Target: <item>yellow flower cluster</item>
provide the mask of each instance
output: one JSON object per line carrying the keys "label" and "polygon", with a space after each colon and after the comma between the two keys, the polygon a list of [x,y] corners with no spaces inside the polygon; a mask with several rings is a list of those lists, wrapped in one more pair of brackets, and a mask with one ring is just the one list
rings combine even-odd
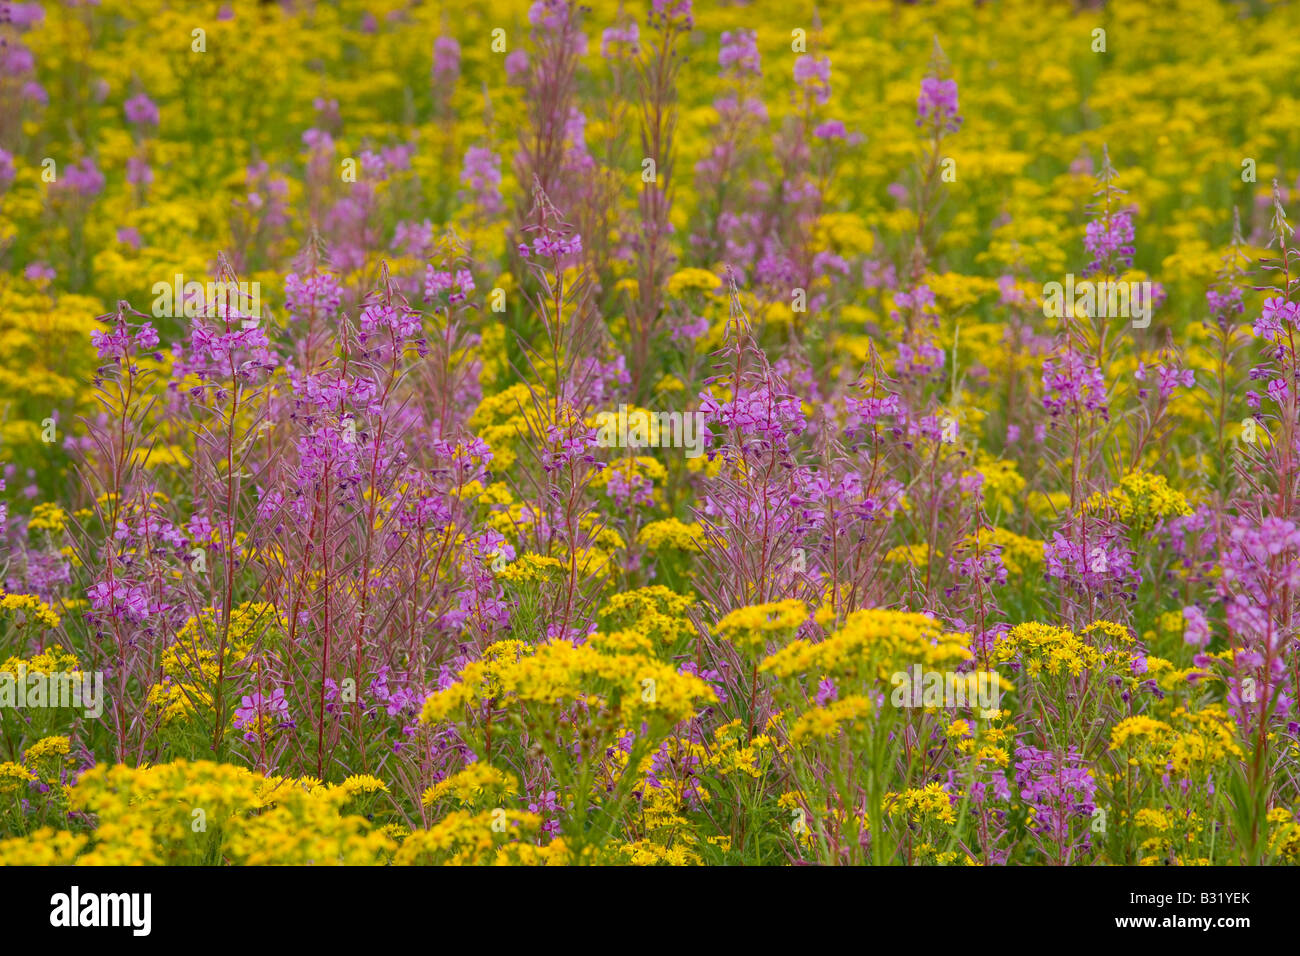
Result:
{"label": "yellow flower cluster", "polygon": [[1226,711],[1218,705],[1211,705],[1197,711],[1177,708],[1166,722],[1142,715],[1137,715],[1123,719],[1112,728],[1109,750],[1123,752],[1130,765],[1144,768],[1158,776],[1172,771],[1180,778],[1206,779],[1212,767],[1228,758],[1241,758],[1243,753],[1236,741],[1236,728]]}
{"label": "yellow flower cluster", "polygon": [[546,579],[564,567],[557,558],[531,553],[525,553],[499,570],[497,574],[499,579],[513,583],[529,582]]}
{"label": "yellow flower cluster", "polygon": [[935,619],[926,614],[880,609],[862,609],[849,614],[843,625],[825,640],[817,643],[804,639],[797,640],[765,660],[760,669],[783,679],[803,674],[833,676],[837,681],[842,679],[875,682],[904,667],[919,664],[939,670],[950,669],[971,658],[966,635],[946,633]]}
{"label": "yellow flower cluster", "polygon": [[463,807],[482,809],[485,805],[484,801],[493,802],[505,797],[518,794],[518,784],[513,776],[482,762],[475,762],[424,791],[421,801],[424,806],[432,807],[447,799],[454,800]]}
{"label": "yellow flower cluster", "polygon": [[680,298],[692,292],[713,293],[718,292],[723,286],[722,280],[716,275],[708,270],[696,268],[687,268],[674,273],[668,280],[666,284],[666,290],[668,295],[673,298]]}
{"label": "yellow flower cluster", "polygon": [[896,546],[885,553],[883,560],[887,563],[905,565],[919,569],[927,567],[930,557],[930,546],[926,543],[923,542]]}
{"label": "yellow flower cluster", "polygon": [[[597,489],[606,489],[613,478],[617,477],[629,486],[635,488],[641,487],[648,483],[654,488],[650,495],[656,503],[661,501],[662,495],[659,489],[669,474],[663,464],[655,458],[644,455],[626,455],[617,458],[592,479],[591,486]],[[659,439],[656,425],[653,431],[652,442],[657,443]]]}
{"label": "yellow flower cluster", "polygon": [[761,652],[770,641],[790,636],[809,620],[808,607],[796,598],[781,601],[747,606],[731,611],[717,622],[715,631],[746,651]]}
{"label": "yellow flower cluster", "polygon": [[388,793],[388,787],[386,783],[373,775],[365,774],[355,774],[345,778],[339,786],[350,795],[365,795],[377,793]]}
{"label": "yellow flower cluster", "polygon": [[94,818],[94,829],[85,835],[59,834],[47,830],[0,844],[0,864],[29,862],[41,857],[84,865],[179,865],[188,864],[277,865],[378,865],[390,860],[396,844],[359,816],[348,816],[342,811],[352,795],[346,788],[322,786],[316,781],[267,779],[244,768],[204,761],[191,763],[182,760],[145,768],[100,765],[84,773],[70,793],[73,808]]}
{"label": "yellow flower cluster", "polygon": [[1171,487],[1164,476],[1136,470],[1125,476],[1117,486],[1104,493],[1099,492],[1090,497],[1082,506],[1086,512],[1106,512],[1115,516],[1135,531],[1142,532],[1148,531],[1162,518],[1191,515],[1193,509],[1185,496]]}
{"label": "yellow flower cluster", "polygon": [[648,523],[641,528],[637,540],[649,550],[655,552],[670,549],[693,553],[700,553],[705,533],[699,523],[685,523],[676,518],[669,518]]}
{"label": "yellow flower cluster", "polygon": [[[994,646],[994,660],[1001,662],[1019,659],[1026,674],[1032,678],[1043,676],[1060,677],[1078,677],[1086,670],[1108,667],[1116,670],[1127,667],[1133,660],[1132,653],[1117,647],[1099,648],[1067,628],[1028,621],[1015,627]],[[1126,629],[1111,622],[1095,622],[1082,630],[1084,636],[1102,633],[1125,644],[1132,644],[1132,636]]]}
{"label": "yellow flower cluster", "polygon": [[550,707],[578,701],[602,701],[619,720],[632,724],[646,719],[672,724],[692,716],[700,705],[717,699],[709,685],[693,675],[680,673],[668,665],[639,654],[607,654],[589,645],[576,646],[563,640],[531,648],[521,644],[510,648],[511,653],[494,653],[463,668],[456,684],[427,698],[420,719],[428,724],[460,714],[466,706],[482,700],[510,701]]}
{"label": "yellow flower cluster", "polygon": [[543,823],[539,815],[513,810],[499,809],[485,812],[453,811],[426,830],[418,830],[408,836],[394,856],[393,863],[399,866],[464,865],[564,865],[570,862],[570,855],[562,839],[553,840],[547,846],[538,846],[531,842]]}
{"label": "yellow flower cluster", "polygon": [[8,761],[0,764],[0,794],[12,794],[25,790],[28,783],[38,779],[29,769],[19,763]]}
{"label": "yellow flower cluster", "polygon": [[956,822],[956,815],[952,802],[954,796],[935,782],[922,788],[910,788],[901,792],[886,794],[883,803],[884,811],[891,816],[902,815],[910,825],[917,826],[928,821],[950,826]]}
{"label": "yellow flower cluster", "polygon": [[63,649],[60,645],[53,645],[27,659],[12,656],[0,663],[0,671],[16,676],[23,672],[46,674],[75,674],[80,672],[77,658]]}
{"label": "yellow flower cluster", "polygon": [[28,594],[7,593],[0,589],[0,611],[7,612],[10,619],[20,627],[32,621],[47,629],[57,628],[62,620],[46,603],[36,596]]}
{"label": "yellow flower cluster", "polygon": [[[161,656],[162,681],[152,685],[146,699],[166,724],[191,717],[200,710],[206,712],[212,707],[218,673],[223,670],[219,664],[217,646],[222,634],[219,611],[207,607],[196,617],[190,617]],[[284,636],[284,618],[272,604],[260,602],[246,602],[232,608],[225,654],[224,676],[228,679],[257,667],[256,652],[277,648]]]}
{"label": "yellow flower cluster", "polygon": [[755,779],[762,778],[781,749],[774,737],[768,734],[757,734],[749,741],[745,742],[746,730],[740,720],[736,719],[717,728],[714,733],[714,746],[707,751],[703,759],[704,764],[724,777],[733,774],[742,774]]}
{"label": "yellow flower cluster", "polygon": [[699,865],[703,862],[698,854],[683,843],[679,842],[665,846],[648,839],[628,843],[620,848],[627,864],[635,866],[694,866]]}
{"label": "yellow flower cluster", "polygon": [[67,521],[67,514],[61,506],[48,502],[35,505],[28,522],[28,531],[46,531],[55,536],[64,529]]}
{"label": "yellow flower cluster", "polygon": [[[986,509],[1008,515],[1016,513],[1026,484],[1024,477],[1020,475],[1014,462],[1003,459],[995,459],[981,451],[977,457],[977,465],[974,470],[984,477],[981,490]],[[971,471],[964,474],[969,477]]]}
{"label": "yellow flower cluster", "polygon": [[620,592],[610,596],[598,612],[598,619],[607,626],[626,627],[666,644],[673,644],[680,638],[695,633],[695,628],[688,616],[695,603],[692,598],[677,593],[661,585],[652,586]]}
{"label": "yellow flower cluster", "polygon": [[845,729],[861,723],[873,710],[871,701],[862,695],[847,695],[824,706],[809,708],[795,720],[790,731],[791,743],[800,744],[814,738],[831,738]]}
{"label": "yellow flower cluster", "polygon": [[1268,812],[1267,820],[1270,825],[1268,843],[1268,849],[1271,857],[1275,860],[1289,864],[1300,862],[1300,824],[1294,812],[1283,807],[1275,807]]}
{"label": "yellow flower cluster", "polygon": [[37,776],[47,784],[58,785],[62,777],[62,771],[71,766],[74,761],[70,756],[70,740],[67,736],[56,735],[41,738],[26,749],[23,755],[24,764]]}
{"label": "yellow flower cluster", "polygon": [[492,395],[485,396],[469,419],[468,426],[492,448],[494,467],[506,470],[517,460],[516,442],[529,433],[529,422],[538,418],[541,414],[533,401],[545,403],[545,396],[539,392],[535,395],[525,383],[516,383]]}

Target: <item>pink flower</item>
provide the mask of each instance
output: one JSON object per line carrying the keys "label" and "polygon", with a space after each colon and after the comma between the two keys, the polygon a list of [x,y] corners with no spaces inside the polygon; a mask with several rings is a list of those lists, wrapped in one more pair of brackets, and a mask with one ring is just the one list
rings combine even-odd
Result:
{"label": "pink flower", "polygon": [[160,118],[159,109],[147,95],[140,94],[126,101],[125,106],[125,114],[128,121],[141,126],[159,126]]}

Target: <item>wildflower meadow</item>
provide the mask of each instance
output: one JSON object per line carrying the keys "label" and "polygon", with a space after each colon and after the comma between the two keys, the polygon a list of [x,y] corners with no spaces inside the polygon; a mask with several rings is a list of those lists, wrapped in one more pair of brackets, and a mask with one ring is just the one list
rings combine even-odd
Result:
{"label": "wildflower meadow", "polygon": [[48,0],[0,3],[0,865],[1256,866],[1300,863],[1300,134],[1300,5],[1261,0],[832,2],[773,0],[229,0]]}

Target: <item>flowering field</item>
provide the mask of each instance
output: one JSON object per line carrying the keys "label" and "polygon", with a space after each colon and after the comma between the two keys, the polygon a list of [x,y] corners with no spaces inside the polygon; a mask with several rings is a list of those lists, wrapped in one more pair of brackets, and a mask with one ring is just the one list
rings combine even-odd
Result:
{"label": "flowering field", "polygon": [[182,2],[0,3],[0,863],[15,864],[1197,865],[1300,862],[1300,379],[1300,258],[1289,216],[1300,217],[1300,7],[1262,2],[849,2],[801,6],[781,0]]}

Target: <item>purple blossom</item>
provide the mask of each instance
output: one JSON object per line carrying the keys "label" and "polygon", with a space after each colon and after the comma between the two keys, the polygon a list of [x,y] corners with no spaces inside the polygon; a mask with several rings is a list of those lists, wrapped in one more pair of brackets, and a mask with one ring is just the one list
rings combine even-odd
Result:
{"label": "purple blossom", "polygon": [[831,63],[829,57],[817,57],[805,54],[798,57],[794,65],[794,80],[807,94],[812,95],[820,105],[827,103],[830,97],[830,83]]}
{"label": "purple blossom", "polygon": [[631,21],[624,27],[612,27],[605,29],[602,35],[601,52],[602,58],[611,59],[620,56],[635,56],[639,50],[639,28],[635,21]]}
{"label": "purple blossom", "polygon": [[740,77],[761,75],[761,64],[756,32],[751,29],[741,29],[734,31],[724,31],[721,35],[721,47],[719,55],[719,65],[724,76]]}
{"label": "purple blossom", "polygon": [[1086,270],[1086,274],[1092,274],[1103,270],[1113,258],[1119,267],[1131,268],[1135,251],[1135,232],[1132,209],[1124,209],[1116,212],[1108,218],[1103,214],[1085,226],[1084,250],[1093,258]]}
{"label": "purple blossom", "polygon": [[1075,852],[1090,849],[1091,821],[1095,806],[1097,783],[1081,755],[1072,749],[1066,752],[1043,751],[1025,744],[1016,748],[1015,780],[1020,796],[1033,810],[1028,828],[1042,837],[1058,859],[1066,863]]}
{"label": "purple blossom", "polygon": [[487,215],[496,215],[504,209],[499,189],[502,177],[500,157],[485,147],[469,147],[466,152],[460,181],[470,186],[475,204]]}
{"label": "purple blossom", "polygon": [[16,174],[14,159],[13,154],[0,147],[0,190],[7,189],[10,184],[14,181]]}
{"label": "purple blossom", "polygon": [[441,36],[435,42],[433,50],[433,75],[436,82],[444,84],[454,83],[460,74],[461,47],[453,37]]}
{"label": "purple blossom", "polygon": [[1076,405],[1087,411],[1101,412],[1103,418],[1108,417],[1108,403],[1106,385],[1100,368],[1073,350],[1068,350],[1054,358],[1044,358],[1042,366],[1043,405],[1054,417],[1069,410]]}
{"label": "purple blossom", "polygon": [[109,617],[134,621],[143,621],[163,608],[150,599],[150,591],[147,586],[114,579],[94,583],[87,591],[87,596],[93,610]]}
{"label": "purple blossom", "polygon": [[160,114],[157,106],[146,94],[139,94],[126,101],[124,109],[127,120],[134,124],[142,126],[157,126],[160,122]]}
{"label": "purple blossom", "polygon": [[943,80],[933,76],[926,76],[922,81],[917,103],[918,118],[917,125],[921,125],[928,120],[933,122],[937,128],[945,128],[950,131],[956,131],[960,127],[962,120],[958,110],[958,87],[955,80]]}
{"label": "purple blossom", "polygon": [[246,729],[245,740],[253,743],[257,738],[258,732],[266,730],[262,725],[263,720],[272,719],[281,726],[291,724],[289,705],[282,688],[277,688],[266,698],[260,691],[242,696],[240,706],[236,709],[233,720],[233,726],[237,729]]}
{"label": "purple blossom", "polygon": [[46,263],[40,262],[34,262],[25,267],[23,274],[28,281],[41,282],[51,281],[56,277],[57,273],[51,266]]}
{"label": "purple blossom", "polygon": [[1203,613],[1199,607],[1193,605],[1182,608],[1185,621],[1184,632],[1184,642],[1192,646],[1204,648],[1210,642],[1211,636],[1209,625]]}
{"label": "purple blossom", "polygon": [[294,272],[285,276],[285,307],[287,312],[297,320],[312,316],[328,320],[333,318],[339,310],[342,298],[342,290],[337,276],[324,272],[316,272],[301,276]]}

